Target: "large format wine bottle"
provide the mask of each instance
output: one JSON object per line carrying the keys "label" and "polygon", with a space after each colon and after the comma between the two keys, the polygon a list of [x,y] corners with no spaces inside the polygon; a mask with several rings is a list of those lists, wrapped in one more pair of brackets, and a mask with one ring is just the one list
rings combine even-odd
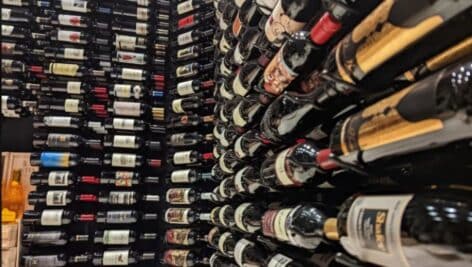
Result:
{"label": "large format wine bottle", "polygon": [[435,191],[413,195],[355,196],[348,199],[342,206],[337,219],[327,219],[325,230],[327,237],[334,240],[339,240],[344,248],[351,254],[366,262],[386,266],[420,266],[425,265],[433,267],[447,266],[460,267],[468,265],[470,261],[470,252],[466,247],[470,243],[467,239],[471,231],[471,224],[468,218],[472,205],[470,197],[470,191]]}

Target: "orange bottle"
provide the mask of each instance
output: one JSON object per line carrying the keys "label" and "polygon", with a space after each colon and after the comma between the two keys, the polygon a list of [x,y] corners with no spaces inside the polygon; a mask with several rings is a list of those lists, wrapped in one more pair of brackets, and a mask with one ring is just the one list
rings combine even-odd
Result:
{"label": "orange bottle", "polygon": [[3,214],[5,210],[5,213],[15,212],[16,219],[20,219],[22,217],[25,207],[26,200],[25,191],[23,186],[21,182],[21,170],[13,170],[13,176],[9,183],[3,188],[4,190],[2,198],[2,221],[4,221]]}

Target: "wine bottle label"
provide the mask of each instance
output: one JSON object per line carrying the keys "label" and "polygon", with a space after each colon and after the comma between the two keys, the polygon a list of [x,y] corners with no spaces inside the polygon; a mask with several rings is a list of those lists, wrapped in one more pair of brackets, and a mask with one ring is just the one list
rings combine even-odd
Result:
{"label": "wine bottle label", "polygon": [[219,28],[223,31],[227,29],[228,28],[228,24],[224,21],[223,16],[220,16],[220,19],[218,20]]}
{"label": "wine bottle label", "polygon": [[148,20],[149,18],[149,10],[148,8],[138,7],[137,6],[136,16],[138,20]]}
{"label": "wine bottle label", "polygon": [[170,208],[166,210],[165,215],[165,221],[170,224],[189,224],[188,215],[189,211],[190,213],[190,208]]}
{"label": "wine bottle label", "polygon": [[170,229],[168,230],[167,230],[165,235],[166,241],[169,244],[188,245],[192,245],[193,243],[194,242],[190,242],[189,238],[191,231],[191,229]]}
{"label": "wine bottle label", "polygon": [[122,75],[122,79],[129,80],[136,80],[138,81],[143,79],[143,70],[139,69],[124,68],[123,67],[121,77]]}
{"label": "wine bottle label", "polygon": [[185,48],[181,49],[180,48],[177,52],[177,58],[179,59],[184,58],[195,54],[198,52],[195,52],[195,46]]}
{"label": "wine bottle label", "polygon": [[31,232],[25,233],[25,235],[24,239],[34,244],[54,244],[60,241],[61,233],[61,231],[45,231],[41,232]]}
{"label": "wine bottle label", "polygon": [[230,92],[229,91],[225,83],[222,83],[219,88],[219,90],[221,94],[221,96],[225,98],[230,100],[234,97],[232,93]]}
{"label": "wine bottle label", "polygon": [[2,3],[8,5],[18,6],[22,6],[22,1],[20,0],[2,0]]}
{"label": "wine bottle label", "polygon": [[247,208],[251,206],[251,203],[243,203],[236,208],[235,213],[235,222],[237,227],[242,230],[246,232],[253,233],[258,230],[259,230],[260,227],[254,226],[244,223],[244,213],[247,209]]}
{"label": "wine bottle label", "polygon": [[77,99],[66,99],[64,103],[64,110],[65,112],[74,113],[78,113],[79,111],[79,100]]}
{"label": "wine bottle label", "polygon": [[213,208],[210,213],[210,221],[214,224],[218,225],[219,223],[219,212],[221,208]]}
{"label": "wine bottle label", "polygon": [[75,64],[55,63],[50,63],[49,66],[49,72],[56,75],[70,76],[73,77],[77,76],[77,73],[79,69],[79,65]]}
{"label": "wine bottle label", "polygon": [[105,251],[103,252],[102,265],[105,266],[126,266],[128,265],[129,255],[129,250],[111,250],[109,251]]}
{"label": "wine bottle label", "polygon": [[177,39],[178,45],[182,46],[191,43],[193,40],[192,35],[192,31],[188,31],[190,32],[183,33],[178,35]]}
{"label": "wine bottle label", "polygon": [[136,167],[136,155],[132,154],[113,153],[112,156],[112,167],[129,167],[133,168]]}
{"label": "wine bottle label", "polygon": [[190,183],[190,177],[191,169],[187,169],[185,170],[181,170],[173,171],[171,174],[171,182],[174,183]]}
{"label": "wine bottle label", "polygon": [[189,198],[189,196],[191,189],[189,188],[172,188],[167,190],[166,195],[166,201],[171,204],[190,204],[192,203]]}
{"label": "wine bottle label", "polygon": [[135,26],[135,31],[137,35],[147,35],[148,33],[148,28],[146,23],[143,23],[137,22]]}
{"label": "wine bottle label", "polygon": [[262,222],[263,233],[268,236],[274,237],[282,241],[290,241],[289,236],[287,232],[287,221],[291,214],[293,209],[288,208],[284,209],[276,210],[271,210],[266,212],[263,217]]}
{"label": "wine bottle label", "polygon": [[176,113],[185,113],[185,111],[182,106],[182,101],[184,100],[180,99],[177,99],[172,101],[172,110]]}
{"label": "wine bottle label", "polygon": [[225,205],[219,210],[218,217],[220,221],[223,226],[230,227],[228,220],[225,219],[225,215],[227,210],[232,208],[231,207],[230,205]]}
{"label": "wine bottle label", "polygon": [[41,165],[44,167],[69,167],[70,161],[70,153],[64,152],[66,153],[56,152],[43,152],[40,157]]}
{"label": "wine bottle label", "polygon": [[115,84],[114,87],[114,94],[118,97],[126,98],[130,98],[131,96],[131,85],[127,84]]}
{"label": "wine bottle label", "polygon": [[25,261],[24,263],[24,267],[43,267],[41,266],[56,267],[63,266],[63,261],[59,260],[57,255],[37,255],[35,256],[26,256],[24,257]]}
{"label": "wine bottle label", "polygon": [[192,4],[193,0],[189,0],[182,2],[177,5],[177,13],[180,15],[189,12],[193,10],[193,6]]}
{"label": "wine bottle label", "polygon": [[137,38],[138,37],[125,35],[116,34],[116,42],[115,44],[117,49],[121,49],[134,50],[136,46]]}
{"label": "wine bottle label", "polygon": [[62,225],[62,218],[64,210],[60,209],[52,209],[48,210],[44,210],[41,214],[40,223],[43,226],[58,226]]}
{"label": "wine bottle label", "polygon": [[132,180],[134,175],[134,172],[126,171],[116,171],[115,174],[115,186],[120,187],[130,187],[134,184],[132,184]]}
{"label": "wine bottle label", "polygon": [[44,117],[44,119],[43,120],[46,125],[50,127],[70,127],[71,125],[71,123],[72,117],[58,116],[47,116],[49,117]]}
{"label": "wine bottle label", "polygon": [[81,32],[77,31],[62,30],[58,30],[57,33],[57,37],[58,41],[61,41],[75,43],[80,43],[81,41]]}
{"label": "wine bottle label", "polygon": [[290,18],[283,9],[281,1],[279,1],[272,12],[265,25],[265,29],[264,29],[267,39],[275,45],[280,47],[282,44],[284,39],[283,37],[283,33],[286,33],[290,35],[296,32],[301,30],[305,24],[304,22],[298,22]]}
{"label": "wine bottle label", "polygon": [[402,246],[401,222],[403,217],[404,212],[413,195],[390,195],[388,196],[362,196],[357,198],[352,204],[349,210],[346,223],[348,235],[341,237],[340,241],[344,248],[351,254],[364,261],[381,264],[388,266],[399,266],[404,267],[415,266],[409,264],[409,260],[419,255],[422,258],[421,254],[411,253],[416,251],[415,245],[409,246]]}
{"label": "wine bottle label", "polygon": [[61,5],[62,9],[68,11],[72,11],[86,13],[87,11],[87,1],[77,0],[61,0]]}
{"label": "wine bottle label", "polygon": [[81,23],[81,16],[73,15],[69,15],[62,14],[58,15],[58,21],[60,25],[73,26],[79,26]]}
{"label": "wine bottle label", "polygon": [[229,44],[225,36],[226,35],[223,35],[221,41],[220,39],[219,47],[220,51],[225,54],[226,53],[230,50],[232,46]]}
{"label": "wine bottle label", "polygon": [[229,255],[225,248],[225,242],[232,236],[231,232],[226,232],[222,234],[221,235],[218,241],[218,250],[224,254],[227,255]]}
{"label": "wine bottle label", "polygon": [[11,9],[7,8],[2,8],[1,10],[1,14],[2,20],[6,20],[6,21],[10,19],[11,15]]}
{"label": "wine bottle label", "polygon": [[114,129],[123,130],[134,130],[134,119],[128,119],[114,118],[113,121],[113,127]]}
{"label": "wine bottle label", "polygon": [[224,62],[225,61],[221,61],[220,66],[219,64],[220,68],[220,73],[226,76],[228,76],[232,74],[232,70],[227,67],[226,66]]}
{"label": "wine bottle label", "polygon": [[241,113],[241,103],[243,102],[240,102],[233,111],[232,115],[235,126],[244,127],[247,123],[247,122],[243,117]]}
{"label": "wine bottle label", "polygon": [[180,151],[182,152],[178,152],[174,153],[173,157],[173,161],[175,165],[190,164],[195,162],[195,160],[192,160],[191,155],[192,155],[192,151]]}
{"label": "wine bottle label", "polygon": [[106,222],[108,223],[121,224],[125,224],[132,223],[136,222],[136,218],[133,215],[132,211],[108,211],[106,214]]}
{"label": "wine bottle label", "polygon": [[67,204],[67,190],[51,190],[47,192],[46,197],[46,205],[49,206],[66,206]]}
{"label": "wine bottle label", "polygon": [[241,56],[240,45],[238,44],[235,49],[234,52],[233,57],[234,61],[237,65],[241,65],[243,63],[244,59],[242,55]]}
{"label": "wine bottle label", "polygon": [[110,204],[123,205],[131,205],[135,203],[136,203],[136,193],[132,191],[110,191],[108,197],[108,203]]}
{"label": "wine bottle label", "polygon": [[129,242],[130,230],[105,230],[103,233],[103,244],[110,245],[125,245],[129,244]]}
{"label": "wine bottle label", "polygon": [[189,250],[172,249],[168,249],[170,250],[165,251],[163,259],[164,263],[173,266],[177,266],[186,267],[188,266],[187,262],[187,258],[190,252]]}
{"label": "wine bottle label", "polygon": [[[6,73],[10,73],[14,70],[12,68],[13,60],[7,59],[2,59],[1,63],[1,67],[4,72]],[[2,107],[5,106],[7,105],[2,105]]]}
{"label": "wine bottle label", "polygon": [[225,179],[219,184],[218,189],[219,194],[224,198],[228,198],[232,197],[232,196],[226,193],[226,188],[229,186],[227,185],[230,178],[227,178]]}
{"label": "wine bottle label", "polygon": [[180,96],[184,96],[194,94],[195,92],[193,89],[192,82],[193,84],[193,80],[188,80],[190,81],[181,82],[177,84],[177,92]]}
{"label": "wine bottle label", "polygon": [[16,44],[14,43],[10,43],[2,42],[1,47],[1,51],[2,51],[4,55],[13,54],[14,50],[15,50]]}
{"label": "wine bottle label", "polygon": [[66,92],[69,94],[81,94],[81,82],[72,81],[68,81],[66,87]]}
{"label": "wine bottle label", "polygon": [[141,104],[138,102],[132,102],[114,101],[113,104],[113,110],[116,115],[130,116],[139,117],[141,114]]}
{"label": "wine bottle label", "polygon": [[127,52],[123,51],[118,51],[117,54],[117,58],[118,62],[122,63],[135,64],[142,65],[146,64],[145,57],[146,56],[142,53]]}
{"label": "wine bottle label", "polygon": [[186,77],[194,75],[196,75],[198,71],[194,66],[193,64],[188,64],[186,65],[177,67],[176,70],[176,76],[179,77]]}
{"label": "wine bottle label", "polygon": [[11,35],[12,31],[13,33],[14,27],[15,26],[7,25],[2,25],[2,34],[3,36],[7,36]]}
{"label": "wine bottle label", "polygon": [[288,66],[284,60],[282,50],[284,50],[284,47],[282,47],[267,66],[264,71],[264,90],[274,95],[278,95],[282,93],[287,86],[299,75],[295,72]]}
{"label": "wine bottle label", "polygon": [[259,266],[257,265],[248,264],[243,261],[243,257],[245,249],[249,246],[254,246],[254,243],[244,238],[242,239],[240,239],[236,244],[234,251],[234,257],[239,266],[252,267]]}
{"label": "wine bottle label", "polygon": [[227,165],[224,159],[225,159],[225,155],[221,156],[218,160],[219,164],[219,166],[224,172],[228,174],[232,174],[234,172],[231,167]]}
{"label": "wine bottle label", "polygon": [[185,145],[186,143],[186,137],[187,133],[178,133],[180,134],[175,134],[171,135],[170,139],[170,143],[173,145]]}
{"label": "wine bottle label", "polygon": [[137,0],[138,5],[144,6],[148,6],[149,4],[149,0]]}
{"label": "wine bottle label", "polygon": [[289,148],[279,153],[280,154],[276,157],[275,166],[275,170],[276,176],[281,185],[286,186],[298,186],[303,184],[307,180],[315,175],[315,169],[313,168],[308,169],[307,171],[302,173],[298,172],[295,174],[293,171],[287,170],[288,165],[286,163],[287,159],[287,155],[291,154],[292,149]]}
{"label": "wine bottle label", "polygon": [[48,175],[48,186],[67,186],[69,185],[68,181],[70,173],[69,171],[50,171]]}
{"label": "wine bottle label", "polygon": [[126,148],[130,148],[134,149],[135,148],[136,140],[136,136],[124,135],[115,135],[113,138],[113,147]]}
{"label": "wine bottle label", "polygon": [[52,147],[63,147],[65,148],[70,147],[70,143],[73,137],[73,135],[69,134],[48,134],[46,142],[47,146]]}
{"label": "wine bottle label", "polygon": [[216,242],[213,242],[216,240],[214,240],[217,235],[218,234],[220,233],[220,229],[217,227],[213,227],[208,233],[208,235],[206,237],[207,242],[211,245],[215,247],[217,246]]}
{"label": "wine bottle label", "polygon": [[67,59],[83,60],[84,58],[84,49],[68,48],[64,48],[64,58]]}
{"label": "wine bottle label", "polygon": [[217,146],[213,146],[212,152],[214,156],[216,159],[220,158],[221,154],[219,151],[218,147]]}
{"label": "wine bottle label", "polygon": [[268,264],[268,267],[285,267],[293,261],[292,259],[281,254],[275,254],[270,260]]}

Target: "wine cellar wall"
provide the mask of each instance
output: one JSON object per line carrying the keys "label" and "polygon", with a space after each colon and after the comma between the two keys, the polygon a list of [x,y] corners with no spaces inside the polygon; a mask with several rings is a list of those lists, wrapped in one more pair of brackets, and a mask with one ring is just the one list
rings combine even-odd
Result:
{"label": "wine cellar wall", "polygon": [[33,150],[30,163],[41,168],[30,177],[37,190],[28,194],[28,202],[35,207],[23,214],[21,267],[92,266],[209,266],[213,267],[392,266],[471,267],[472,201],[468,176],[472,174],[472,123],[472,1],[343,0],[43,0],[2,0],[2,117],[33,117]]}

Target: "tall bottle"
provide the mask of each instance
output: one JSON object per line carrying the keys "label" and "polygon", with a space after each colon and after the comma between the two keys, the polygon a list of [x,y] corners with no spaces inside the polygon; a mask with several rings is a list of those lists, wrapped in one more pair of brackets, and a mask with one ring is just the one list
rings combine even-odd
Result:
{"label": "tall bottle", "polygon": [[263,266],[265,260],[267,256],[267,252],[259,245],[245,238],[242,238],[236,243],[234,255],[235,260],[239,266],[247,266],[245,265],[254,266]]}
{"label": "tall bottle", "polygon": [[170,176],[170,179],[171,183],[194,183],[201,180],[208,180],[212,179],[211,174],[210,172],[198,171],[195,169],[181,169],[179,170],[173,170]]}
{"label": "tall bottle", "polygon": [[102,252],[95,252],[93,256],[92,264],[95,266],[109,266],[126,265],[130,265],[139,263],[145,261],[151,261],[155,259],[155,252],[145,252],[141,253],[128,249],[124,249],[122,250],[106,250]]}
{"label": "tall bottle", "polygon": [[98,158],[81,157],[80,155],[74,153],[64,152],[41,152],[39,153],[32,153],[30,156],[30,164],[33,166],[51,167],[62,168],[74,167],[81,164],[90,165],[100,165],[102,161]]}
{"label": "tall bottle", "polygon": [[197,201],[210,201],[215,202],[218,200],[213,192],[198,192],[192,188],[171,188],[166,191],[166,202],[172,205],[189,205]]}
{"label": "tall bottle", "polygon": [[191,224],[197,221],[209,221],[210,219],[210,214],[204,213],[200,213],[190,208],[178,208],[173,207],[166,209],[164,216],[164,221],[169,224],[180,224],[184,225]]}
{"label": "tall bottle", "polygon": [[191,267],[195,266],[199,264],[208,264],[208,258],[207,258],[199,253],[194,252],[190,250],[182,249],[167,249],[163,254],[161,259],[161,263],[171,266],[180,267]]}
{"label": "tall bottle", "polygon": [[165,233],[165,241],[167,244],[180,245],[188,246],[192,246],[196,244],[200,241],[204,241],[205,239],[204,235],[196,230],[197,229],[185,228],[170,228],[172,229],[167,229]]}
{"label": "tall bottle", "polygon": [[143,233],[139,235],[134,231],[127,229],[121,230],[113,230],[95,231],[93,241],[95,243],[101,243],[105,245],[128,245],[134,243],[138,240],[154,240],[158,237],[156,233]]}
{"label": "tall bottle", "polygon": [[201,153],[195,150],[186,150],[188,151],[183,151],[175,152],[172,156],[170,160],[171,163],[175,165],[183,165],[190,164],[205,163],[209,161],[213,160],[213,155],[210,151],[210,153]]}

